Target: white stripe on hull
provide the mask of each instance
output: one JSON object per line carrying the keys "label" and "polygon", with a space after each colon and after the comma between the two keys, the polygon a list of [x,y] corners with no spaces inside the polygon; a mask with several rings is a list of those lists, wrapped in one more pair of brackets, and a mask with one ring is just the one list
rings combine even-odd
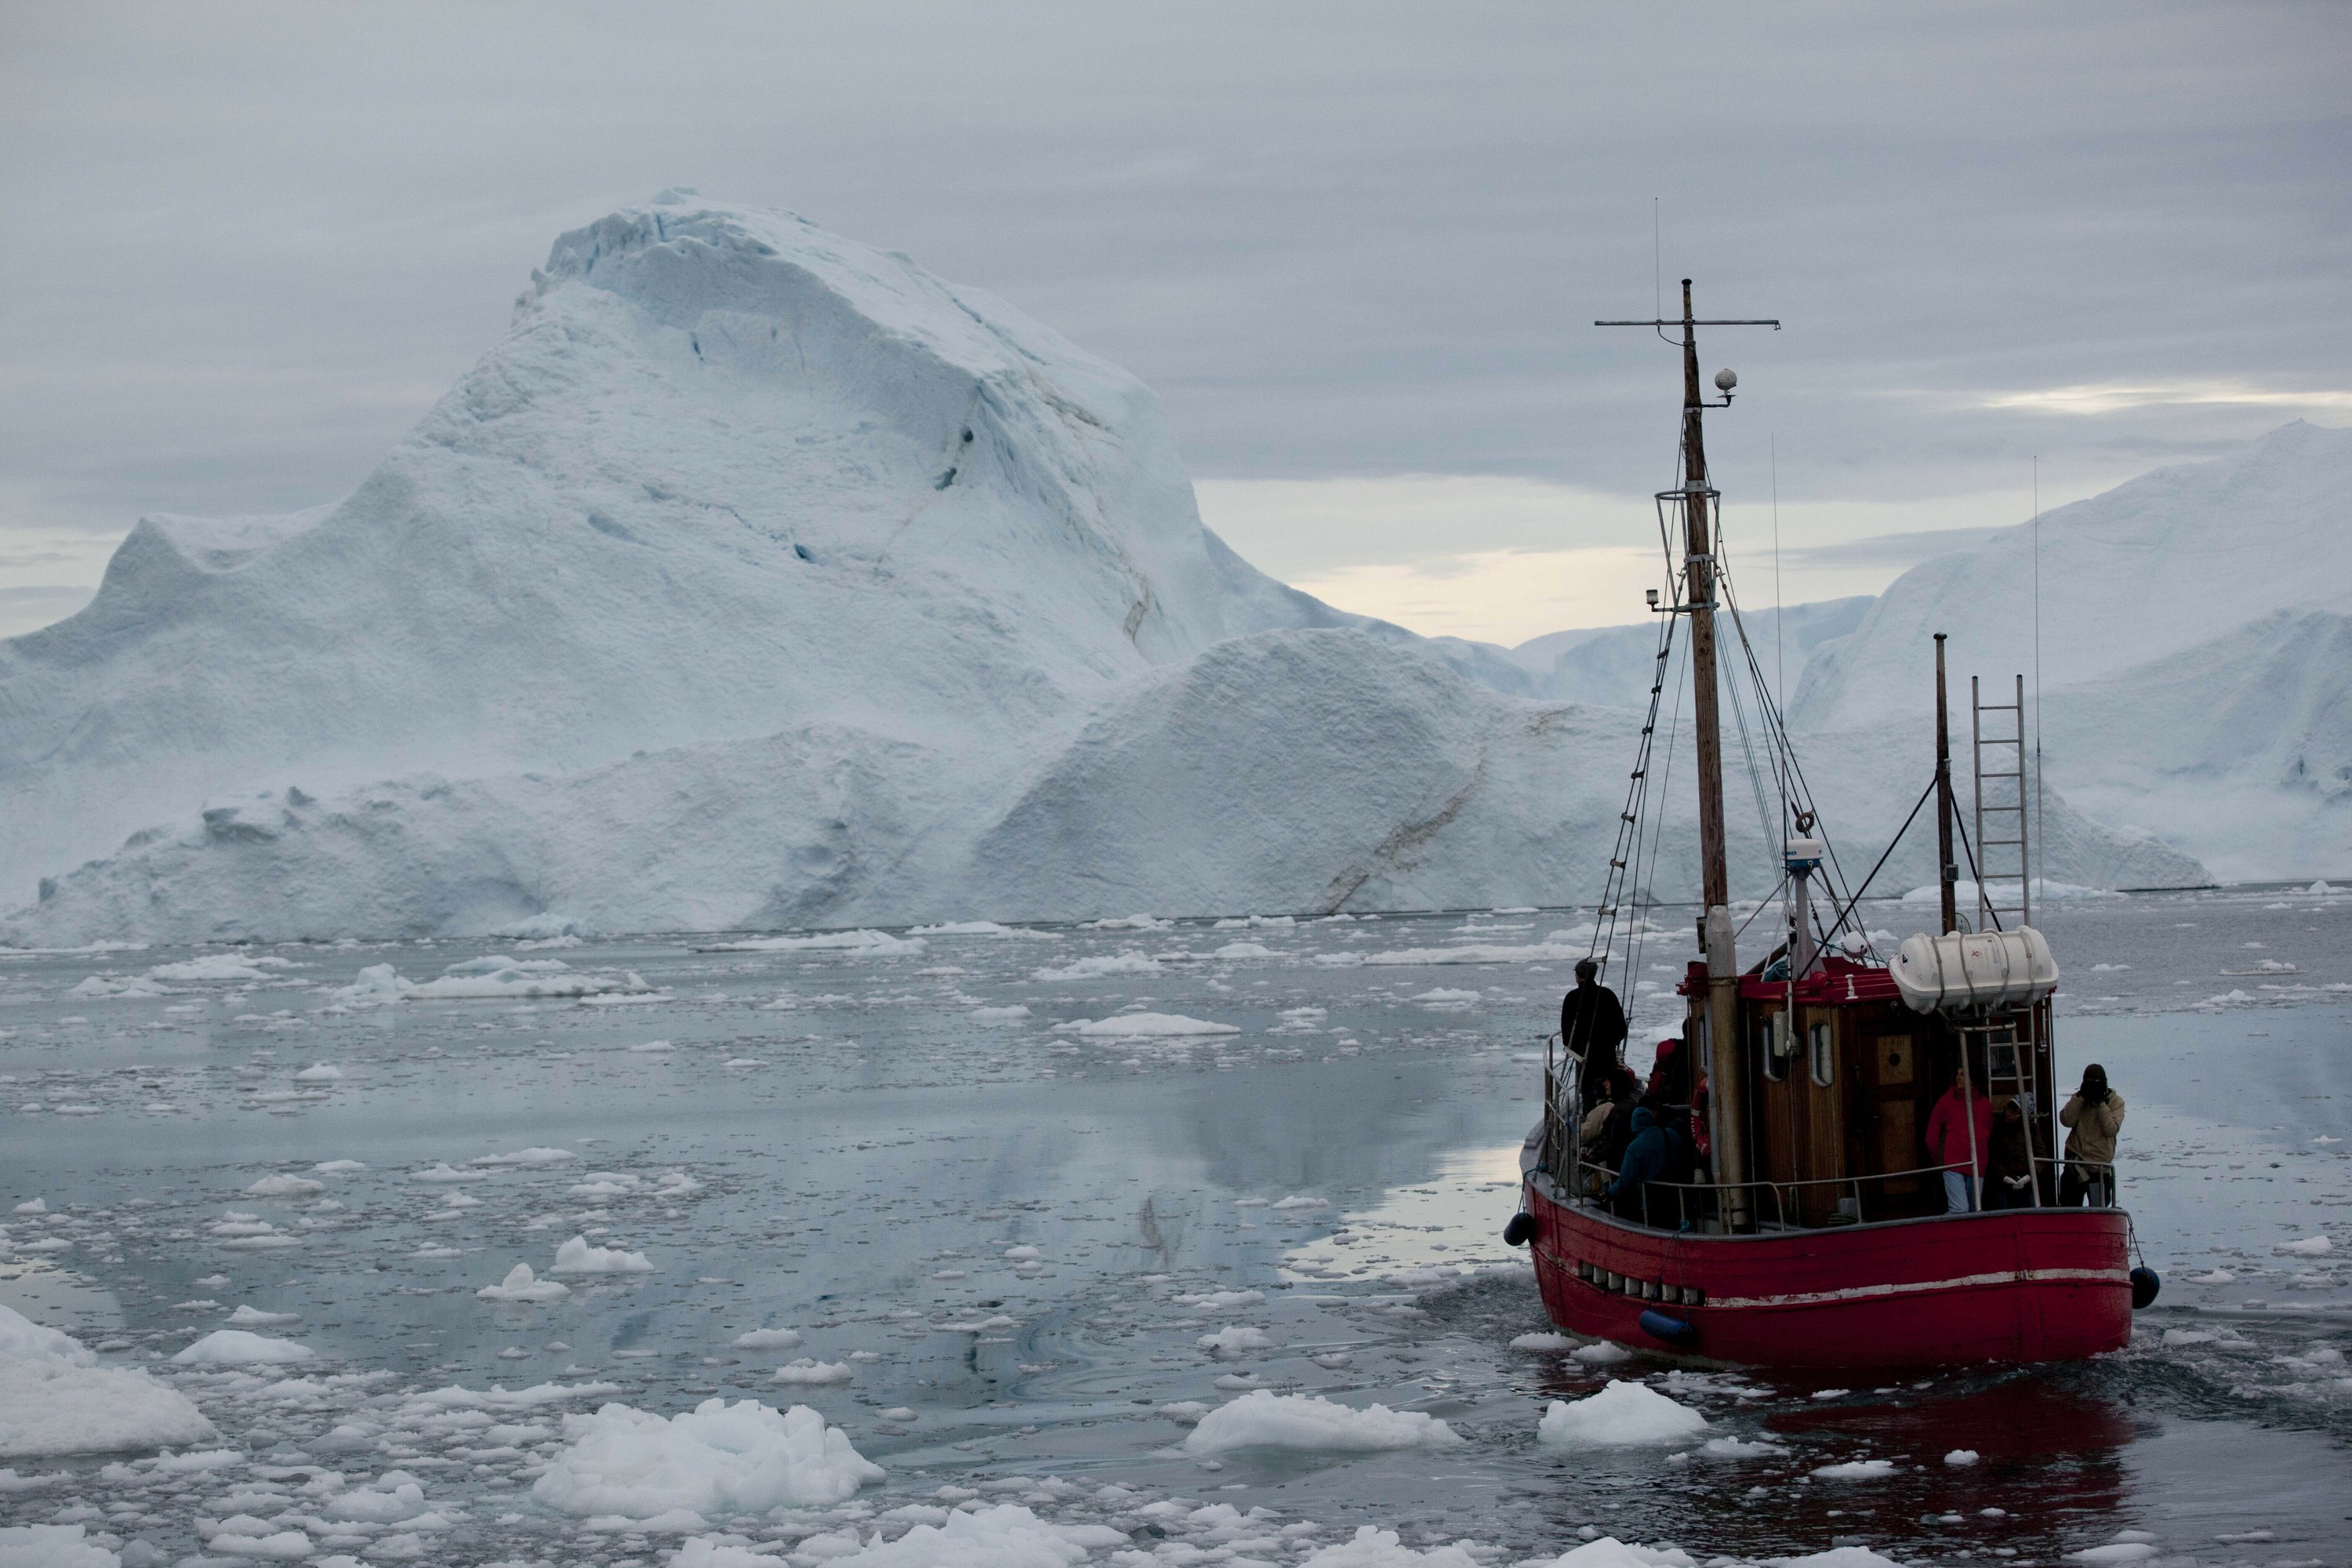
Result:
{"label": "white stripe on hull", "polygon": [[2043,1268],[1998,1271],[1931,1281],[1869,1285],[1833,1290],[1748,1297],[1708,1297],[1705,1308],[1724,1309],[1794,1307],[1905,1296],[1937,1291],[2042,1281],[2109,1284],[2128,1289],[2131,1279],[2126,1269]]}

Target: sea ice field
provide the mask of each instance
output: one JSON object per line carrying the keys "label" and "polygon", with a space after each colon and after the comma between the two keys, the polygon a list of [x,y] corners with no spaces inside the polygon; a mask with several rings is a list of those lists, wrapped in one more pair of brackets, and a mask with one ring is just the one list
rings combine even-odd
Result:
{"label": "sea ice field", "polygon": [[[1485,1568],[1569,1559],[1576,1568],[1724,1562],[2338,1564],[2352,1559],[2352,896],[2315,885],[2062,900],[2040,918],[2062,962],[2061,1078],[2101,1060],[2126,1101],[2122,1195],[2165,1290],[2125,1352],[2085,1364],[1826,1380],[1704,1365],[1553,1333],[1522,1257],[1500,1244],[1559,996],[1589,938],[1579,910],[608,939],[544,926],[534,939],[0,952],[0,1563],[87,1567],[274,1562],[926,1568]],[[1664,910],[1641,957],[1632,1058],[1645,1065],[1691,945],[1683,910]],[[1866,905],[1874,931],[1917,930],[1927,905]]]}

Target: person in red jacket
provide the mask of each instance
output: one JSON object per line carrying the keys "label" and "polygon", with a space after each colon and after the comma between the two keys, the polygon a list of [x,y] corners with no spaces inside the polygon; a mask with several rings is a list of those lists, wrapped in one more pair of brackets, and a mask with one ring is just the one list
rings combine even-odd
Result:
{"label": "person in red jacket", "polygon": [[1948,1213],[1969,1212],[1977,1207],[1975,1197],[1978,1181],[1989,1166],[1991,1151],[1992,1107],[1982,1084],[1972,1080],[1972,1074],[1964,1067],[1955,1072],[1953,1083],[1934,1106],[1924,1135],[1932,1164],[1943,1165]]}

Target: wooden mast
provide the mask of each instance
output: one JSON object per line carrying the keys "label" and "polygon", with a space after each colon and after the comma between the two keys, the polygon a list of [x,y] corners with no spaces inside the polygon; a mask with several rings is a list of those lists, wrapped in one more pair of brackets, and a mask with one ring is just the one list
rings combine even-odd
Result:
{"label": "wooden mast", "polygon": [[1718,576],[1703,431],[1703,409],[1727,405],[1734,380],[1727,372],[1717,377],[1724,402],[1707,405],[1700,384],[1695,330],[1697,325],[1781,325],[1776,319],[1698,320],[1693,312],[1691,280],[1685,278],[1680,320],[1598,321],[1595,326],[1681,327],[1685,393],[1679,489],[1657,498],[1683,508],[1685,602],[1674,609],[1690,616],[1704,910],[1699,927],[1707,969],[1706,1035],[1708,1043],[1709,1126],[1715,1182],[1723,1187],[1719,1215],[1726,1230],[1748,1229],[1750,1220],[1746,1066],[1737,1012],[1738,963],[1734,928],[1730,916],[1724,816],[1717,656],[1714,614]]}
{"label": "wooden mast", "polygon": [[1682,439],[1682,508],[1685,524],[1685,569],[1690,628],[1703,899],[1701,931],[1708,974],[1707,1019],[1710,1136],[1716,1181],[1727,1187],[1722,1219],[1728,1228],[1745,1228],[1749,1218],[1746,1194],[1739,1184],[1748,1180],[1747,1089],[1737,1016],[1738,957],[1729,913],[1715,618],[1717,581],[1707,468],[1703,437],[1703,400],[1689,279],[1683,287],[1682,342],[1685,396]]}

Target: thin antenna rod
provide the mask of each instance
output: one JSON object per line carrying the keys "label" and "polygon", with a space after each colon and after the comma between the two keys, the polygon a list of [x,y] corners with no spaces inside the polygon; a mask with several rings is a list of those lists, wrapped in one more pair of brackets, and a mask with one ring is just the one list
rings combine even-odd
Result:
{"label": "thin antenna rod", "polygon": [[[2042,868],[2046,846],[2043,825],[2043,809],[2042,716],[2042,673],[2040,604],[2038,463],[2038,453],[2032,464],[2032,644],[2034,701],[2034,782],[2035,789],[2033,837],[2035,840],[2033,864]],[[2026,891],[2030,906],[2030,879]]]}
{"label": "thin antenna rod", "polygon": [[1785,612],[1782,589],[1777,481],[1777,434],[1768,434],[1768,447],[1770,457],[1770,472],[1775,589],[1775,677],[1776,704],[1786,711],[1785,671],[1782,649],[1782,621]]}
{"label": "thin antenna rod", "polygon": [[1654,195],[1654,316],[1663,316],[1662,219],[1660,214],[1660,198]]}

